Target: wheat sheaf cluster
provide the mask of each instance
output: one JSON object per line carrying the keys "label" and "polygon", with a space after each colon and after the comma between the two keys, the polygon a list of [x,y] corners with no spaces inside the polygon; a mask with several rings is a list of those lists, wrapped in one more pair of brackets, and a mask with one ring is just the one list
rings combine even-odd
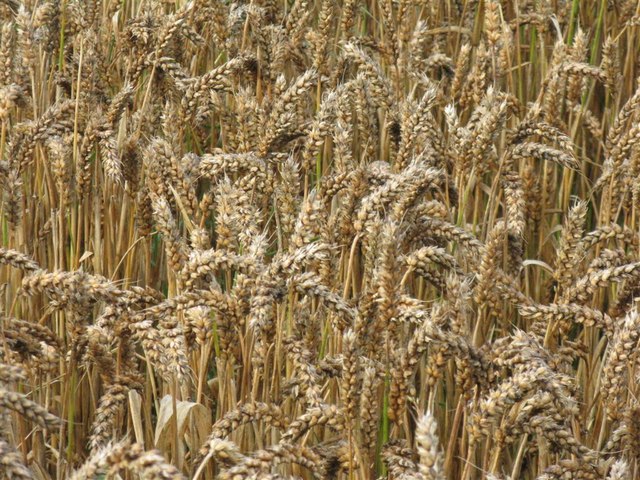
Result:
{"label": "wheat sheaf cluster", "polygon": [[473,480],[631,479],[640,478],[640,368],[638,364],[640,275],[640,90],[639,83],[640,5],[635,1],[355,0],[0,0],[0,477],[14,479],[332,479]]}

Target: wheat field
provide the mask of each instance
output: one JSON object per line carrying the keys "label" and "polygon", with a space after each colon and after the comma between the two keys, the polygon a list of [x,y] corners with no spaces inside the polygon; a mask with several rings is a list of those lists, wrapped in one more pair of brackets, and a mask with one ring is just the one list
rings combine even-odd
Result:
{"label": "wheat field", "polygon": [[356,0],[0,0],[0,477],[11,479],[315,479],[319,480],[640,479],[640,367],[638,363],[640,279],[640,6],[637,1]]}

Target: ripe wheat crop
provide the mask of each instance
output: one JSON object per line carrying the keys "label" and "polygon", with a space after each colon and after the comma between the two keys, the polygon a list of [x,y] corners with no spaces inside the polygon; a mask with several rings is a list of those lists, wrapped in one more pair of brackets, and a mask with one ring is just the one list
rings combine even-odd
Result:
{"label": "ripe wheat crop", "polygon": [[420,0],[241,0],[0,0],[0,477],[12,479],[294,479],[315,480],[640,479],[640,306],[640,4],[632,0]]}

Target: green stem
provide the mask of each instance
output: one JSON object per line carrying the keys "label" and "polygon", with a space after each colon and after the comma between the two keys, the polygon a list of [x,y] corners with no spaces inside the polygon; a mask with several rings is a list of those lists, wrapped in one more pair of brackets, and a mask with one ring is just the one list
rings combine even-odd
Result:
{"label": "green stem", "polygon": [[577,18],[579,12],[580,0],[573,0],[572,3],[569,26],[569,30],[567,40],[567,45],[572,45],[574,36]]}
{"label": "green stem", "polygon": [[381,415],[381,428],[379,436],[380,440],[378,443],[376,458],[376,468],[377,474],[384,477],[386,474],[386,467],[382,459],[381,454],[382,446],[388,442],[389,438],[389,419],[388,415],[390,382],[390,377],[388,373],[385,377],[385,385],[383,401],[383,407]]}

